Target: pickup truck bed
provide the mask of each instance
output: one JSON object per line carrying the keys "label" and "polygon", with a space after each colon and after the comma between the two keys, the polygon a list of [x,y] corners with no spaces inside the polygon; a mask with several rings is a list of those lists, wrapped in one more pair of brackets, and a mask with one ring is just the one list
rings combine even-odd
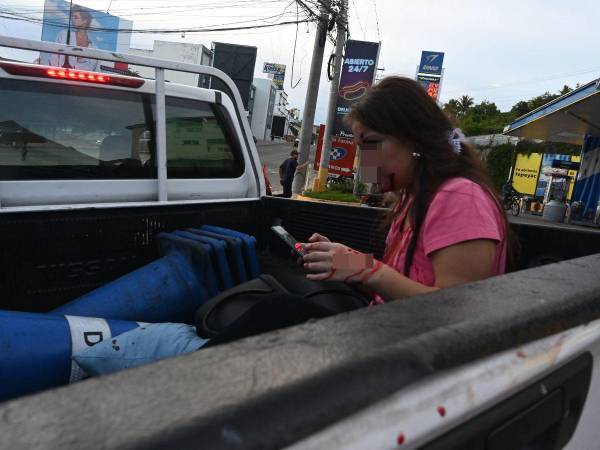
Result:
{"label": "pickup truck bed", "polygon": [[[0,255],[0,284],[3,294],[0,300],[0,308],[39,312],[49,311],[99,286],[157,258],[158,252],[153,237],[160,232],[212,224],[233,228],[256,236],[260,249],[266,252],[270,236],[269,227],[275,219],[281,219],[287,230],[303,242],[315,231],[362,251],[373,251],[378,258],[382,256],[386,230],[378,226],[387,211],[383,209],[294,201],[266,196],[261,200],[234,201],[197,204],[184,204],[96,209],[65,209],[54,211],[9,212],[0,215],[0,241],[3,251]],[[542,263],[600,253],[600,232],[595,230],[575,229],[570,230],[544,225],[512,224],[521,246],[517,268],[521,269]]]}
{"label": "pickup truck bed", "polygon": [[[5,402],[0,405],[0,448],[91,448],[95,449],[188,448],[399,448],[493,450],[560,449],[577,450],[595,448],[600,439],[597,423],[600,400],[600,279],[596,276],[600,255],[600,233],[539,225],[513,224],[522,247],[516,271],[504,276],[344,314],[207,349],[185,356]],[[0,36],[0,44],[8,47],[66,54],[155,67],[156,83],[144,81],[140,135],[134,139],[146,153],[156,150],[156,157],[142,162],[157,169],[139,180],[131,179],[126,164],[120,178],[64,180],[61,169],[80,168],[81,162],[60,165],[49,172],[56,178],[17,176],[3,181],[0,215],[0,309],[46,312],[158,258],[155,237],[160,232],[211,224],[233,228],[256,236],[263,267],[281,270],[285,251],[268,230],[276,219],[301,241],[316,231],[355,248],[382,256],[385,231],[377,228],[384,210],[260,197],[265,185],[258,175],[260,163],[234,82],[217,69]],[[166,139],[169,109],[180,104],[173,97],[205,101],[203,109],[222,113],[223,137],[245,171],[222,178],[183,177],[178,164],[168,165],[174,144]],[[224,79],[228,93],[164,84],[164,70],[180,70]],[[46,79],[57,71],[32,65],[7,64],[1,77],[56,87],[64,81]],[[83,163],[83,168],[100,177],[107,163],[123,160],[98,154],[93,164]],[[27,148],[16,154],[12,141],[7,149],[19,171]],[[28,84],[27,92],[39,94],[41,85]],[[147,108],[156,99],[156,118]],[[550,260],[563,262],[539,267]],[[63,98],[76,90],[62,90]],[[101,91],[89,90],[90,99]],[[0,344],[0,375],[3,348]]]}
{"label": "pickup truck bed", "polygon": [[[547,266],[534,268],[432,294],[346,314],[252,338],[167,361],[8,402],[0,406],[1,446],[16,448],[51,448],[68,446],[82,448],[195,448],[199,443],[208,448],[277,448],[297,442],[427,377],[572,328],[600,318],[600,282],[595,274],[600,258],[598,254]],[[210,223],[238,229],[256,236],[264,258],[270,258],[268,225],[276,218],[301,241],[315,230],[364,251],[372,245],[381,254],[384,234],[373,232],[383,210],[269,198],[256,201],[118,209],[0,214],[0,243],[10,259],[2,261],[3,308],[46,311],[157,257],[153,237],[156,233]],[[600,253],[599,234],[542,227],[517,225],[522,245],[522,267],[538,255],[536,242],[557,238],[572,245],[556,246],[565,258],[576,256],[572,252]],[[496,417],[498,424],[515,414],[518,410]],[[526,385],[515,385],[510,394],[517,395]],[[546,371],[559,370],[558,361]]]}

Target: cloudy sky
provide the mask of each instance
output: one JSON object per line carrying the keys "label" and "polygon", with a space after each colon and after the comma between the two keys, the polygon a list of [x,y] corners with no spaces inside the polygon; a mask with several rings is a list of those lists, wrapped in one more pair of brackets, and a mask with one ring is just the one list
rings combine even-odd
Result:
{"label": "cloudy sky", "polygon": [[[600,61],[596,56],[600,33],[597,21],[600,16],[600,2],[589,0],[490,0],[486,2],[471,0],[350,0],[350,38],[382,42],[379,66],[385,75],[397,74],[413,76],[422,50],[445,51],[445,76],[442,91],[441,101],[467,94],[479,101],[486,99],[494,102],[503,110],[508,110],[515,103],[549,91],[556,92],[565,84],[585,83],[600,76]],[[180,28],[223,25],[235,22],[254,23],[258,20],[295,20],[297,6],[292,0],[74,0],[79,4],[112,13],[133,20],[135,29]],[[131,39],[132,47],[151,48],[154,39],[201,43],[209,47],[212,41],[251,45],[258,47],[256,77],[261,75],[263,61],[287,64],[285,86],[291,105],[302,109],[306,92],[315,28],[313,23],[244,31],[158,35],[154,34],[134,34]],[[44,0],[0,0],[0,34],[37,39],[41,37],[41,25],[2,18],[9,11],[29,17],[42,18]],[[326,114],[329,86],[323,69],[316,118],[322,122]],[[325,51],[325,61],[333,49],[329,43]],[[2,51],[2,56],[19,56],[13,52]]]}

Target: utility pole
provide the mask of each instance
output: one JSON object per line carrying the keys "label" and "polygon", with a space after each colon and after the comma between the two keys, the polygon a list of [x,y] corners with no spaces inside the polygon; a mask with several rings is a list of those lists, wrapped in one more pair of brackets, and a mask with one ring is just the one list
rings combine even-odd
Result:
{"label": "utility pole", "polygon": [[[318,94],[323,57],[327,34],[327,29],[330,5],[330,0],[320,0],[320,15],[314,43],[307,93],[304,108],[299,149],[299,154],[298,163],[301,164],[308,162],[309,153],[312,140],[312,136],[315,112]],[[298,170],[295,175],[292,187],[292,192],[297,194],[301,192],[304,187],[306,180],[306,170]]]}
{"label": "utility pole", "polygon": [[341,10],[337,20],[337,31],[334,61],[333,79],[331,81],[329,102],[326,125],[324,133],[322,149],[317,181],[314,188],[318,192],[325,190],[327,181],[329,164],[330,150],[332,143],[332,132],[335,120],[341,70],[343,53],[346,37],[348,19],[347,14],[348,0],[342,0]]}

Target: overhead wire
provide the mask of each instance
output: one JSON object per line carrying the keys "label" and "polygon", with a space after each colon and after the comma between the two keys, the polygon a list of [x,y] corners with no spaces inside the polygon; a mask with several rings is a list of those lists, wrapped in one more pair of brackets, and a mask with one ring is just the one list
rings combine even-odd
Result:
{"label": "overhead wire", "polygon": [[[187,33],[197,33],[223,31],[244,30],[267,28],[289,25],[299,23],[313,22],[311,19],[305,19],[298,22],[294,21],[285,21],[276,23],[244,26],[214,28],[208,27],[189,28],[167,29],[145,29],[107,28],[97,27],[87,29],[90,31],[95,31],[114,32],[136,34],[164,34]],[[33,23],[43,23],[39,21],[23,18],[7,16],[0,13],[0,18]],[[58,27],[67,28],[67,25],[63,24],[52,24]],[[216,26],[220,27],[221,25]]]}
{"label": "overhead wire", "polygon": [[363,39],[366,34],[362,25],[359,12],[355,2],[355,0],[352,0],[352,3],[354,7],[357,18],[358,23],[361,31],[363,35]]}
{"label": "overhead wire", "polygon": [[[372,3],[368,3],[368,7],[367,12],[365,19],[365,27],[366,29],[369,23],[369,19],[371,12]],[[365,35],[364,34],[363,39],[366,39],[366,32]]]}
{"label": "overhead wire", "polygon": [[[298,17],[297,15],[296,28],[295,37],[293,51],[291,71],[290,84],[291,89],[295,89],[299,84],[301,82],[301,78],[300,76],[296,84],[293,83],[294,71],[295,59],[297,44],[298,30],[299,26]],[[296,13],[298,16],[299,12],[299,8],[298,3],[300,2],[296,2]]]}
{"label": "overhead wire", "polygon": [[[276,22],[285,17],[287,13],[287,8],[295,2],[292,0],[286,7],[282,13],[256,19],[244,20],[224,23],[202,27],[179,28],[175,29],[155,28],[114,28],[94,26],[88,27],[88,31],[100,31],[130,33],[155,33],[162,34],[187,32],[192,33],[214,31],[224,31],[263,28],[292,24],[296,24],[296,21],[289,21]],[[0,18],[15,20],[19,20],[32,23],[45,24],[61,28],[69,28],[67,23],[53,22],[19,13],[13,12],[0,8]],[[254,25],[234,27],[232,25],[246,24],[247,23],[254,23]],[[300,23],[312,21],[309,19],[303,18]]]}
{"label": "overhead wire", "polygon": [[[287,0],[262,0],[259,2],[255,0],[235,0],[228,2],[218,2],[216,3],[212,0],[201,6],[197,2],[193,4],[184,4],[174,5],[172,0],[169,6],[151,6],[120,8],[110,8],[115,13],[123,13],[130,12],[138,14],[142,11],[151,10],[162,10],[176,8],[201,9],[203,10],[210,9],[221,9],[247,7],[256,7],[258,4],[263,5],[267,3],[283,3]],[[21,7],[20,4],[16,5],[7,4],[4,2],[3,6],[11,8],[18,11],[34,13],[53,12],[63,12],[65,8],[35,8]],[[89,8],[92,12],[95,10]]]}
{"label": "overhead wire", "polygon": [[378,38],[379,42],[381,42],[381,38],[380,31],[378,15],[376,0],[373,0],[374,10],[375,10],[376,26]]}

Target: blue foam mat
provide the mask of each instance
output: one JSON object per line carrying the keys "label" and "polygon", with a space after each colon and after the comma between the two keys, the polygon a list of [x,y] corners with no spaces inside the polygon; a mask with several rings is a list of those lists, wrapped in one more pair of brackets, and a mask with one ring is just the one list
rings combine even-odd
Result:
{"label": "blue foam mat", "polygon": [[244,249],[246,268],[250,279],[258,277],[261,273],[257,255],[256,242],[255,237],[249,235],[238,231],[216,226],[208,225],[202,225],[201,230],[207,231],[227,236],[240,238],[244,244]]}
{"label": "blue foam mat", "polygon": [[173,232],[174,235],[204,243],[210,245],[212,249],[211,257],[214,268],[215,268],[216,276],[220,290],[224,290],[233,287],[233,281],[227,257],[226,249],[227,245],[223,240],[216,239],[204,236],[187,231],[178,231]]}
{"label": "blue foam mat", "polygon": [[198,228],[189,228],[186,231],[203,236],[219,240],[225,243],[228,262],[232,274],[234,285],[247,281],[248,279],[243,249],[243,243],[241,239],[237,237],[228,236],[203,230]]}

